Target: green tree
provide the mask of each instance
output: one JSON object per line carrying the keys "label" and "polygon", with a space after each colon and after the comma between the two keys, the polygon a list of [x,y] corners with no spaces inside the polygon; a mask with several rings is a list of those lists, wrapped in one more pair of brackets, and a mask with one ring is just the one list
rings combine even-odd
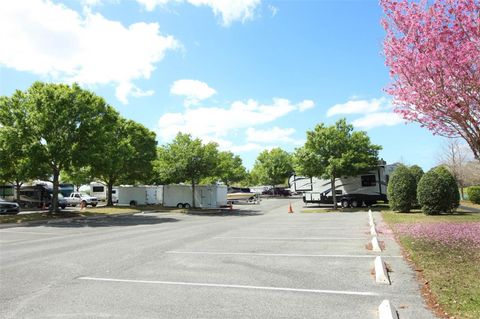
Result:
{"label": "green tree", "polygon": [[152,163],[156,158],[156,137],[155,133],[149,130],[142,125],[131,120],[125,120],[117,115],[113,115],[104,136],[107,141],[102,145],[101,151],[91,164],[93,175],[101,180],[107,187],[107,206],[113,206],[112,195],[112,190],[114,185],[119,182],[126,184],[134,184],[138,182],[145,182],[150,180],[153,173]]}
{"label": "green tree", "polygon": [[393,172],[389,181],[387,191],[388,196],[389,204],[392,210],[396,211],[405,212],[409,212],[415,203],[416,197],[416,180],[410,168],[404,165],[399,165]]}
{"label": "green tree", "polygon": [[60,181],[63,183],[68,182],[74,184],[76,187],[76,191],[78,192],[81,185],[87,184],[91,182],[93,178],[92,170],[90,166],[83,167],[72,167],[67,170],[62,171],[60,175]]}
{"label": "green tree", "polygon": [[367,133],[360,131],[353,131],[353,126],[346,123],[346,119],[341,119],[331,126],[326,126],[322,123],[317,125],[313,131],[307,131],[307,140],[304,146],[296,150],[295,155],[295,167],[296,173],[304,176],[330,179],[334,208],[336,210],[337,200],[335,195],[335,179],[341,176],[354,176],[373,168],[378,165],[378,152],[382,147],[371,143]]}
{"label": "green tree", "polygon": [[274,187],[277,185],[285,183],[285,180],[292,174],[293,170],[292,156],[287,152],[279,148],[274,148],[269,151],[267,150],[262,151],[258,156],[250,175],[256,176],[258,182],[266,185],[270,185]]}
{"label": "green tree", "polygon": [[[61,172],[75,165],[82,166],[88,165],[92,155],[96,153],[102,142],[103,129],[105,121],[108,117],[109,109],[104,100],[91,92],[82,89],[76,84],[70,85],[35,82],[25,93],[25,99],[23,103],[14,104],[10,105],[15,108],[11,113],[22,114],[22,120],[13,122],[8,125],[12,130],[20,131],[22,138],[30,143],[30,154],[33,161],[32,165],[47,165],[53,184],[53,194],[51,208],[53,212],[58,212],[59,177]],[[2,103],[2,109],[8,106]]]}
{"label": "green tree", "polygon": [[218,181],[222,181],[225,185],[229,186],[235,183],[242,181],[246,178],[247,173],[240,156],[236,155],[229,151],[223,151],[218,153],[218,164],[215,176],[208,177],[202,180],[202,183],[213,184]]}
{"label": "green tree", "polygon": [[20,202],[20,189],[23,183],[35,179],[47,179],[48,173],[48,168],[45,162],[36,160],[35,156],[36,152],[34,141],[27,131],[22,130],[26,125],[24,113],[25,109],[26,97],[25,93],[17,90],[11,97],[4,96],[0,97],[0,180],[14,185],[16,189],[16,200]]}
{"label": "green tree", "polygon": [[160,147],[157,153],[158,157],[154,166],[156,171],[157,179],[169,183],[190,182],[192,186],[192,206],[195,207],[195,187],[203,178],[215,176],[218,163],[218,145],[215,143],[209,143],[204,145],[200,139],[192,139],[191,134],[178,133],[174,140],[170,143]]}

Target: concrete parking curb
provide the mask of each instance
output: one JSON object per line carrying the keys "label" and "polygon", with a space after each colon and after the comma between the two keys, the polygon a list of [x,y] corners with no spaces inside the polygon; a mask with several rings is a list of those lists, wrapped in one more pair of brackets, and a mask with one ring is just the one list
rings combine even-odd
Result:
{"label": "concrete parking curb", "polygon": [[375,267],[375,273],[376,283],[389,285],[391,284],[386,266],[386,265],[380,256],[377,256],[374,263]]}
{"label": "concrete parking curb", "polygon": [[389,300],[383,300],[378,309],[379,317],[379,319],[399,319],[396,309],[391,304]]}
{"label": "concrete parking curb", "polygon": [[372,250],[376,252],[381,252],[382,250],[379,244],[378,240],[376,236],[373,236],[371,242],[372,246]]}

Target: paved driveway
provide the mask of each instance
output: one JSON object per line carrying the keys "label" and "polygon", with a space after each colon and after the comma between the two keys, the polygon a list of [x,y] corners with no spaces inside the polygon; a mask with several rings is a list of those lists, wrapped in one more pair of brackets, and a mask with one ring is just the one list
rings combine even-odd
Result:
{"label": "paved driveway", "polygon": [[[402,259],[397,245],[387,233],[379,236],[387,248],[384,252],[374,253],[364,248],[370,239],[367,213],[300,213],[301,201],[293,201],[295,214],[287,214],[288,200],[268,199],[257,205],[242,205],[239,210],[216,215],[144,214],[91,221],[51,224],[43,226],[0,229],[1,318],[377,318],[377,308],[383,299],[390,299],[399,309],[400,318],[433,318],[422,302],[412,271]],[[371,272],[376,255],[382,255],[393,271],[390,275],[392,286],[377,285]]]}

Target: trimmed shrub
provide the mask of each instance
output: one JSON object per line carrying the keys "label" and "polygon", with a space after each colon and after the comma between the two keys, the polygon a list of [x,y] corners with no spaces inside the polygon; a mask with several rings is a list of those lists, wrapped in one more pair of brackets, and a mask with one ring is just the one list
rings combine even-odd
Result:
{"label": "trimmed shrub", "polygon": [[416,194],[416,184],[414,175],[411,172],[405,165],[400,165],[394,170],[389,182],[387,190],[387,194],[390,206],[392,210],[402,212],[409,212],[413,206],[415,202]]}
{"label": "trimmed shrub", "polygon": [[418,184],[417,193],[418,202],[421,207],[423,212],[428,215],[434,215],[442,213],[452,213],[459,205],[460,197],[457,184],[451,173],[445,167],[438,167],[433,169],[432,169],[423,176]]}
{"label": "trimmed shrub", "polygon": [[467,191],[468,197],[470,201],[476,204],[480,204],[480,186],[470,186]]}
{"label": "trimmed shrub", "polygon": [[413,175],[415,179],[415,198],[413,204],[414,207],[419,207],[416,191],[418,184],[421,178],[424,174],[424,172],[422,168],[420,166],[416,165],[413,165],[409,167],[410,171]]}

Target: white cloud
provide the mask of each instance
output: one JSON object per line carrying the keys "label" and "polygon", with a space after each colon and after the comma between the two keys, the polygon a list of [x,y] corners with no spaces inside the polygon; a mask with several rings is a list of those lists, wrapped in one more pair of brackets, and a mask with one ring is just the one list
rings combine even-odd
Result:
{"label": "white cloud", "polygon": [[221,15],[222,17],[222,22],[224,26],[228,26],[235,21],[240,21],[244,22],[254,17],[256,7],[261,3],[261,0],[137,0],[137,2],[144,6],[146,10],[150,11],[154,10],[158,6],[163,6],[171,2],[181,3],[183,1],[195,6],[206,6],[210,7],[216,16]]}
{"label": "white cloud", "polygon": [[158,126],[158,134],[162,140],[167,141],[171,140],[178,132],[189,133],[195,136],[203,138],[210,136],[215,137],[224,137],[234,130],[256,126],[257,125],[269,123],[293,111],[298,111],[304,101],[297,104],[292,104],[288,99],[274,98],[272,104],[263,104],[251,99],[245,102],[241,101],[234,101],[228,108],[210,107],[191,108],[187,109],[182,113],[166,113],[159,119]]}
{"label": "white cloud", "polygon": [[268,6],[269,11],[270,10],[272,18],[273,16],[274,18],[277,14],[279,10],[278,7],[274,6],[270,4]]}
{"label": "white cloud", "polygon": [[284,142],[290,143],[295,141],[291,136],[295,133],[295,129],[291,128],[287,128],[283,129],[276,126],[272,128],[265,130],[258,130],[251,127],[246,130],[247,141],[252,142],[266,143],[277,142]]}
{"label": "white cloud", "polygon": [[[23,0],[2,3],[0,12],[0,65],[20,71],[25,71],[53,79],[90,85],[101,84],[114,84],[117,88],[117,96],[126,104],[128,96],[151,95],[152,91],[143,92],[134,85],[133,81],[139,79],[148,79],[155,68],[155,64],[164,58],[166,51],[178,48],[179,44],[174,37],[161,35],[158,24],[140,22],[125,26],[120,22],[111,20],[86,8],[82,14],[69,8],[62,4],[57,4],[49,0]],[[89,1],[92,5],[100,1]]]}
{"label": "white cloud", "polygon": [[299,104],[299,111],[301,112],[305,111],[314,107],[315,105],[314,101],[310,100],[305,100]]}
{"label": "white cloud", "polygon": [[345,103],[341,104],[337,104],[328,109],[327,114],[328,117],[339,114],[362,114],[374,112],[378,111],[387,104],[387,99],[382,97],[378,99],[364,100],[351,100]]}
{"label": "white cloud", "polygon": [[351,123],[357,128],[366,130],[381,126],[394,126],[405,122],[405,120],[401,118],[401,116],[395,113],[391,112],[379,112],[375,113],[368,114],[363,117],[356,119]]}
{"label": "white cloud", "polygon": [[215,94],[216,94],[216,90],[210,87],[205,83],[197,80],[181,79],[183,80],[178,80],[173,83],[170,90],[170,93],[176,95],[185,96],[185,105],[188,106],[197,104],[201,101],[210,97]]}

